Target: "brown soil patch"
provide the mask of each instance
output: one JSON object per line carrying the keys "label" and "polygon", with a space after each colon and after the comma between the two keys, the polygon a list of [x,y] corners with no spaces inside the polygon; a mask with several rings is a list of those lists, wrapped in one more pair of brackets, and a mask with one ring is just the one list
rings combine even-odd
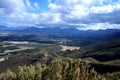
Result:
{"label": "brown soil patch", "polygon": [[0,62],[5,61],[5,58],[0,58]]}
{"label": "brown soil patch", "polygon": [[80,48],[81,47],[73,46],[67,46],[59,45],[62,47],[61,51],[62,51],[71,50],[69,51],[79,50]]}
{"label": "brown soil patch", "polygon": [[25,41],[24,42],[14,41],[4,41],[12,44],[29,44],[29,42]]}

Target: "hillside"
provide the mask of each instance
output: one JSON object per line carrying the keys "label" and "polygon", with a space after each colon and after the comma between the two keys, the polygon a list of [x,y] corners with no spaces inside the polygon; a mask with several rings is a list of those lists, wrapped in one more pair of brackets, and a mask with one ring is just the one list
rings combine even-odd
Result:
{"label": "hillside", "polygon": [[[45,29],[36,28],[30,27],[32,28],[25,28],[21,30],[21,29],[16,30],[16,29],[7,31],[3,30],[3,33],[1,29],[0,38],[0,72],[6,72],[6,71],[8,68],[14,72],[17,70],[18,66],[22,66],[26,65],[28,66],[38,64],[36,63],[45,64],[48,68],[50,63],[50,62],[56,59],[63,60],[69,57],[73,59],[81,59],[81,62],[88,64],[87,67],[94,68],[97,73],[102,75],[103,74],[107,76],[108,76],[107,74],[108,72],[112,73],[109,75],[113,76],[113,74],[118,76],[120,69],[120,38],[119,34],[120,34],[119,30],[101,30],[95,31],[91,30],[85,31],[82,30],[82,31],[75,29],[74,28],[73,33],[71,33],[72,29],[62,29],[58,28],[51,29],[43,28]],[[56,30],[57,29],[57,31],[53,31]]]}
{"label": "hillside", "polygon": [[70,51],[71,50],[63,51],[59,52],[58,54],[65,57],[78,58],[82,58],[83,60],[84,61],[90,64],[91,64],[92,67],[98,72],[104,74],[102,73],[113,72],[120,71],[120,39],[115,39],[117,40],[107,41],[96,43],[95,44],[84,47],[81,47],[80,50]]}
{"label": "hillside", "polygon": [[[83,57],[81,58],[91,57],[96,59],[100,61],[107,61],[116,59],[120,59],[120,39],[115,39],[117,40],[101,41],[100,42],[90,45],[81,47],[80,50],[70,51],[69,50],[65,51],[64,52],[63,56],[68,57],[72,57],[76,58]],[[59,52],[58,54],[60,54]]]}
{"label": "hillside", "polygon": [[92,57],[100,61],[107,61],[116,59],[120,59],[120,39],[116,39],[118,40],[109,41],[101,42],[98,43],[84,48],[85,50],[85,52],[84,52],[82,57]]}
{"label": "hillside", "polygon": [[66,59],[61,60],[57,59],[53,60],[47,64],[42,64],[38,63],[33,65],[25,66],[20,66],[15,70],[17,71],[9,70],[9,69],[5,72],[0,74],[0,80],[90,80],[88,79],[93,80],[119,80],[120,78],[120,72],[110,73],[109,73],[102,75],[98,73],[93,69],[90,66],[90,65],[84,62],[79,59],[72,59],[68,58]]}

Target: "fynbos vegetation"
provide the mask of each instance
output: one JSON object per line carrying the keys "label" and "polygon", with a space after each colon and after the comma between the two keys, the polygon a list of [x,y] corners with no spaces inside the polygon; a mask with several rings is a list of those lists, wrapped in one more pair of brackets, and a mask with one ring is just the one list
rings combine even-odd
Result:
{"label": "fynbos vegetation", "polygon": [[0,76],[0,80],[106,80],[105,77],[104,77],[100,75],[93,69],[89,69],[88,65],[85,65],[87,64],[81,62],[81,61],[77,59],[77,60],[70,59],[66,59],[64,60],[53,60],[50,64],[46,65],[42,65],[39,63],[38,63],[35,65],[26,66],[20,67],[15,71],[12,71],[8,69],[5,73],[1,73]]}

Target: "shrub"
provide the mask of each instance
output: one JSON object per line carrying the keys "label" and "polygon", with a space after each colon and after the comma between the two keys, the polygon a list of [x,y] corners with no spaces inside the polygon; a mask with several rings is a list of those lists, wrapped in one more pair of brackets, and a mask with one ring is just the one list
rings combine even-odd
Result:
{"label": "shrub", "polygon": [[9,70],[8,69],[5,73],[1,73],[0,76],[0,80],[106,80],[105,77],[104,77],[100,75],[93,69],[89,69],[89,66],[87,64],[83,63],[82,64],[80,59],[66,59],[64,60],[54,60],[48,65],[42,65],[39,63],[35,65],[25,66],[21,67],[21,65],[16,72],[13,72]]}

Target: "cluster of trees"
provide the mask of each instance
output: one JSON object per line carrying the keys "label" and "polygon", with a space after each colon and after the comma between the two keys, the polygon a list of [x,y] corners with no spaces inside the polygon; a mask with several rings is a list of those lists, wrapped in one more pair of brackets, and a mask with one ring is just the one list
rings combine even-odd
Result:
{"label": "cluster of trees", "polygon": [[12,71],[8,69],[5,73],[1,73],[0,76],[0,80],[108,80],[103,76],[99,75],[94,69],[90,69],[89,66],[84,63],[82,63],[79,59],[75,60],[76,59],[72,60],[74,59],[66,59],[64,60],[54,60],[50,63],[47,65],[42,65],[39,63],[35,64],[37,65],[23,66],[22,67],[20,66],[16,71]]}

